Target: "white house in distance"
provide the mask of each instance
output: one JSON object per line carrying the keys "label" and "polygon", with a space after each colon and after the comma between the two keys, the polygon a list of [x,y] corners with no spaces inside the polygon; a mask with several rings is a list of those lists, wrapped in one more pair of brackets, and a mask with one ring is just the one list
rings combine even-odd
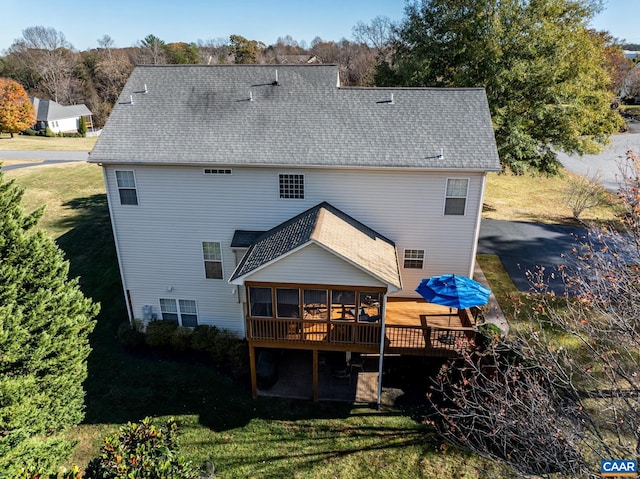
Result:
{"label": "white house in distance", "polygon": [[[88,161],[102,165],[125,297],[131,318],[173,320],[184,326],[207,324],[230,330],[248,341],[251,359],[253,392],[256,396],[255,348],[284,348],[308,350],[313,359],[313,399],[324,396],[318,385],[318,354],[327,351],[380,354],[380,368],[384,354],[452,355],[470,333],[468,313],[451,316],[422,301],[414,290],[422,278],[445,273],[473,275],[486,174],[501,169],[484,89],[382,88],[341,88],[336,65],[169,65],[135,67]],[[443,331],[456,340],[440,341]]]}
{"label": "white house in distance", "polygon": [[92,128],[92,112],[83,104],[63,106],[53,100],[46,100],[35,97],[30,98],[36,113],[36,129],[43,129],[48,126],[54,133],[67,132],[77,132],[79,128],[80,117],[84,117],[88,128]]}

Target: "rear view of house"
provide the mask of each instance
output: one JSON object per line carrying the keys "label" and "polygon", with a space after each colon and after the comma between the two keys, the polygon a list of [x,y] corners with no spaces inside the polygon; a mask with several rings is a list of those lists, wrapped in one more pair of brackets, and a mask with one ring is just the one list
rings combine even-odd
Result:
{"label": "rear view of house", "polygon": [[312,350],[315,365],[319,351],[336,351],[436,355],[451,352],[445,343],[437,344],[426,311],[418,312],[416,287],[423,277],[446,273],[472,276],[486,173],[500,169],[486,97],[483,89],[384,88],[342,88],[336,65],[245,65],[213,66],[139,66],[133,72],[89,159],[102,165],[125,296],[131,319],[166,319],[189,327],[204,323],[231,330],[249,341],[253,367],[255,347]]}

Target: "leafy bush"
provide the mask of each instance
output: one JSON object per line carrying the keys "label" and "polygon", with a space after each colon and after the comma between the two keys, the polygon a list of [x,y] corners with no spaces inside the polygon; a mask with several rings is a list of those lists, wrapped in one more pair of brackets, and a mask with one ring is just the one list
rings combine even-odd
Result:
{"label": "leafy bush", "polygon": [[54,137],[57,135],[48,127],[46,127],[44,131],[44,136],[47,137]]}
{"label": "leafy bush", "polygon": [[125,321],[118,326],[117,334],[119,341],[126,347],[132,347],[130,348],[138,347],[144,344],[145,338],[143,333],[139,331],[136,327],[132,327],[128,321]]}
{"label": "leafy bush", "polygon": [[107,437],[102,448],[100,457],[92,460],[87,468],[85,477],[98,479],[141,478],[166,479],[198,479],[202,476],[193,464],[177,454],[177,446],[176,439],[178,428],[177,422],[173,419],[169,419],[165,426],[156,426],[152,424],[150,418],[146,418],[139,423],[128,423],[120,429],[118,435]]}
{"label": "leafy bush", "polygon": [[118,329],[118,336],[122,344],[128,347],[138,347],[145,343],[148,347],[183,353],[194,353],[208,357],[216,366],[226,368],[236,377],[243,375],[248,371],[248,353],[246,343],[238,338],[230,331],[207,325],[199,325],[194,328],[180,327],[174,322],[163,320],[155,320],[148,323],[146,327],[146,334],[139,332],[138,328],[132,329],[127,322],[122,323]]}
{"label": "leafy bush", "polygon": [[175,329],[171,338],[171,345],[173,350],[180,352],[185,352],[191,349],[191,340],[192,332],[190,328],[183,327],[179,327]]}
{"label": "leafy bush", "polygon": [[147,323],[145,341],[147,345],[153,348],[159,348],[170,349],[173,341],[172,339],[175,332],[178,328],[177,323],[163,320],[155,320]]}
{"label": "leafy bush", "polygon": [[37,133],[34,129],[28,128],[21,133],[24,135],[31,136],[35,136]]}

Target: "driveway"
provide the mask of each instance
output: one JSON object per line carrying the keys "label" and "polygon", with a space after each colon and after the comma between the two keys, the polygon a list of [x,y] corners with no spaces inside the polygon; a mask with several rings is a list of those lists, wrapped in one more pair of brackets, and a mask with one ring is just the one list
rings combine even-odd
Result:
{"label": "driveway", "polygon": [[[3,171],[33,166],[37,166],[78,161],[88,161],[88,152],[84,151],[54,151],[34,150],[24,151],[0,150],[0,162],[7,160],[29,160],[32,162],[10,164],[2,167]],[[33,160],[39,160],[39,163],[33,163]]]}
{"label": "driveway", "polygon": [[[571,253],[577,239],[584,236],[586,232],[584,228],[521,222],[517,222],[483,219],[481,223],[478,254],[494,254],[499,256],[507,272],[518,289],[527,292],[532,291],[527,276],[528,271],[536,271],[536,267],[541,266],[545,268],[545,276],[551,275],[559,264],[563,263],[563,255]],[[562,294],[565,286],[557,276],[548,280],[553,290],[558,294]]]}

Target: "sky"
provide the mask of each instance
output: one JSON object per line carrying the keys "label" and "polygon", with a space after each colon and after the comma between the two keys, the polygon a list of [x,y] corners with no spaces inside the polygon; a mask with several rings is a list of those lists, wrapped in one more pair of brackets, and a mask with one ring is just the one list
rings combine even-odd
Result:
{"label": "sky", "polygon": [[[68,41],[79,51],[98,47],[98,39],[109,34],[117,48],[133,46],[151,33],[165,42],[192,42],[222,39],[226,41],[231,34],[241,35],[249,39],[261,41],[268,45],[276,43],[277,39],[289,35],[299,42],[305,41],[308,47],[314,38],[337,41],[343,38],[351,39],[353,26],[360,21],[367,23],[377,16],[385,16],[395,21],[403,19],[405,0],[318,0],[313,2],[302,0],[113,0],[86,2],[75,0],[55,0],[50,3],[28,2],[21,0],[0,0],[0,53],[9,48],[14,41],[22,36],[22,30],[31,26],[51,27],[63,33]],[[605,10],[595,18],[592,26],[599,30],[607,30],[615,37],[640,44],[640,0],[606,0]]]}

